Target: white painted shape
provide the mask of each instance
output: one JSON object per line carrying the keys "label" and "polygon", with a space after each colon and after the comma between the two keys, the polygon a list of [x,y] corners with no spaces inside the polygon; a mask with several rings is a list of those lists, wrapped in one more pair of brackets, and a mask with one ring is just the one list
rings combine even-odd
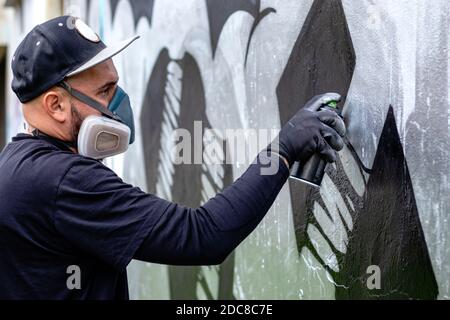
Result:
{"label": "white painted shape", "polygon": [[334,272],[339,272],[339,266],[335,255],[326,241],[316,227],[309,224],[307,232],[312,244],[316,251],[322,259],[325,264],[331,268]]}

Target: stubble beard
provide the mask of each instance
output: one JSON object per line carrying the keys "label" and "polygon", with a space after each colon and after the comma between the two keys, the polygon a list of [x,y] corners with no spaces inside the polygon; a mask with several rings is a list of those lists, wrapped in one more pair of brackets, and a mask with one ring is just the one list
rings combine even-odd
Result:
{"label": "stubble beard", "polygon": [[72,141],[76,143],[77,143],[78,139],[79,132],[82,124],[83,120],[81,115],[73,103],[71,103],[72,123]]}

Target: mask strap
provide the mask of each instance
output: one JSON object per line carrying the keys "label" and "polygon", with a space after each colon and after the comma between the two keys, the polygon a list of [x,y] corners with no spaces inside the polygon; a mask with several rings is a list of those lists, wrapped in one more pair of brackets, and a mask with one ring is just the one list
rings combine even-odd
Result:
{"label": "mask strap", "polygon": [[75,142],[69,142],[58,139],[50,136],[42,132],[38,129],[34,129],[32,133],[34,137],[40,138],[39,137],[43,138],[47,140],[51,140],[63,145],[64,146],[69,149],[73,148],[76,149],[77,149],[77,143]]}
{"label": "mask strap", "polygon": [[119,116],[113,112],[112,112],[97,101],[86,95],[72,88],[67,82],[63,81],[58,85],[64,89],[77,99],[82,102],[101,113],[103,115],[109,118],[120,122],[123,123],[123,122]]}

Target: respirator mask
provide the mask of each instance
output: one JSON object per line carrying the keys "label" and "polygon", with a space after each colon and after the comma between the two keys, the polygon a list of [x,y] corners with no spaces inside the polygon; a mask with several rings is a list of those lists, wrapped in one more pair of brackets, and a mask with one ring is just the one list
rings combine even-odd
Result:
{"label": "respirator mask", "polygon": [[58,85],[82,102],[100,112],[102,116],[89,116],[83,122],[80,129],[76,146],[80,155],[98,160],[121,154],[127,151],[130,144],[134,143],[135,133],[134,119],[129,97],[120,87],[118,87],[107,109],[98,102],[90,97],[70,87],[69,83],[63,82]]}

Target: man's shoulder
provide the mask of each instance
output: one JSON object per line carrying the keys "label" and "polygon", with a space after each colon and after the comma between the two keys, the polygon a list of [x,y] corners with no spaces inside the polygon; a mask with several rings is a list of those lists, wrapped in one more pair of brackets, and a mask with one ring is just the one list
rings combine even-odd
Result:
{"label": "man's shoulder", "polygon": [[35,185],[39,184],[43,187],[51,185],[58,185],[65,176],[70,172],[77,173],[81,176],[87,176],[92,173],[93,169],[102,169],[103,165],[96,160],[83,157],[68,150],[62,149],[46,141],[34,137],[22,135],[12,141],[4,150],[0,155],[0,171],[2,175],[9,172],[12,179],[17,179],[21,181],[29,181],[29,183]]}

